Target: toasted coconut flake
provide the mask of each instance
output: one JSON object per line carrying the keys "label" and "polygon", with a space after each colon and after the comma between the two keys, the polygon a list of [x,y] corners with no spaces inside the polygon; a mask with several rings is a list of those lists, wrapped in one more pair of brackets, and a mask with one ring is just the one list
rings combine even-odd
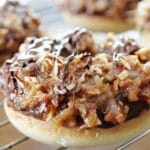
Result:
{"label": "toasted coconut flake", "polygon": [[63,95],[67,92],[66,89],[59,89],[59,88],[55,86],[54,89],[55,93]]}
{"label": "toasted coconut flake", "polygon": [[122,64],[124,65],[126,69],[131,70],[130,64],[126,61],[123,59],[121,59]]}
{"label": "toasted coconut flake", "polygon": [[71,82],[71,83],[66,85],[67,90],[71,90],[70,91],[74,89],[76,86],[76,82],[74,81],[75,82]]}
{"label": "toasted coconut flake", "polygon": [[79,82],[80,84],[85,81],[85,76],[86,74],[84,72],[78,80],[78,84]]}

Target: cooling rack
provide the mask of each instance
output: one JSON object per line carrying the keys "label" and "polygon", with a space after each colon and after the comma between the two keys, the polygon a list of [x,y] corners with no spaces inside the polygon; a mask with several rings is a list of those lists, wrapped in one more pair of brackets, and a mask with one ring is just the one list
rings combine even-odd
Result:
{"label": "cooling rack", "polygon": [[[4,114],[3,105],[3,100],[0,100],[0,135],[3,135],[3,137],[0,136],[0,150],[7,150],[11,149],[12,150],[28,150],[30,146],[32,150],[50,150],[48,146],[34,141],[23,135],[13,128],[7,118]],[[64,26],[64,28],[68,27],[63,21],[63,20],[60,13],[57,8],[56,5],[53,0],[33,0],[35,1],[30,1],[29,5],[33,8],[32,9],[39,13],[48,29],[53,32],[60,30],[62,30]],[[150,129],[124,143],[115,149],[116,150],[130,150],[129,146],[130,147],[133,143],[134,145],[138,142],[143,140],[145,136],[150,135]],[[149,143],[149,147],[142,145],[142,150],[148,150],[150,149],[150,145]],[[63,147],[61,147],[56,150],[68,150],[70,149]],[[7,138],[7,141],[4,139]],[[7,135],[7,137],[4,136]],[[134,150],[134,148],[131,149]]]}

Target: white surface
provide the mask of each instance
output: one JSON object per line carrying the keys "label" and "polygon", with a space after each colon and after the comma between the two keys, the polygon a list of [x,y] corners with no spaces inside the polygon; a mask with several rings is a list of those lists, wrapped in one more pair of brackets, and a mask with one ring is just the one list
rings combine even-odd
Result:
{"label": "white surface", "polygon": [[[29,1],[31,1],[31,0],[17,0],[20,1],[22,4],[26,4],[29,3]],[[2,6],[5,3],[6,0],[0,0],[0,6]],[[13,0],[12,1],[13,1]],[[14,0],[15,1],[15,0]]]}

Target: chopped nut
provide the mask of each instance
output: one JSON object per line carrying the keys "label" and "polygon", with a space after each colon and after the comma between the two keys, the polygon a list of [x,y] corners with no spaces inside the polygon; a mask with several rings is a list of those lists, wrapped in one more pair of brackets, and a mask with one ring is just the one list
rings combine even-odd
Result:
{"label": "chopped nut", "polygon": [[144,64],[143,67],[145,73],[150,74],[150,62],[148,62]]}
{"label": "chopped nut", "polygon": [[138,101],[139,100],[138,96],[139,90],[138,92],[138,87],[131,87],[128,89],[128,93],[127,93],[129,101],[132,101],[130,102],[134,101]]}
{"label": "chopped nut", "polygon": [[104,54],[99,54],[95,56],[94,61],[97,61],[101,64],[107,64],[108,62],[108,56],[107,55],[103,53]]}
{"label": "chopped nut", "polygon": [[150,61],[150,49],[142,48],[144,49],[141,49],[138,51],[136,53],[142,61]]}
{"label": "chopped nut", "polygon": [[124,80],[129,76],[129,72],[127,70],[123,70],[118,76],[118,77],[120,80]]}
{"label": "chopped nut", "polygon": [[113,87],[114,91],[118,91],[118,87],[119,81],[118,80],[114,80],[113,85]]}
{"label": "chopped nut", "polygon": [[84,120],[87,125],[87,127],[89,127],[101,125],[101,122],[98,118],[96,114],[96,111],[94,110],[90,110],[92,111],[89,111],[87,116],[88,117],[84,118]]}

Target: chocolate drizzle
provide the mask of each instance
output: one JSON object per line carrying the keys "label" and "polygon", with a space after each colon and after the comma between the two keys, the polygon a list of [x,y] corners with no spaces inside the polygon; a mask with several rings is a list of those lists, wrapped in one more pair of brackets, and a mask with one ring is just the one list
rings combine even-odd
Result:
{"label": "chocolate drizzle", "polygon": [[100,52],[103,53],[103,52],[109,54],[113,56],[115,54],[121,53],[124,54],[129,55],[136,54],[134,53],[140,49],[140,47],[135,40],[127,37],[123,37],[125,38],[120,38],[119,40],[115,41],[111,41],[111,38],[109,42],[108,41],[109,45],[106,42],[106,46],[105,44],[100,45]]}

